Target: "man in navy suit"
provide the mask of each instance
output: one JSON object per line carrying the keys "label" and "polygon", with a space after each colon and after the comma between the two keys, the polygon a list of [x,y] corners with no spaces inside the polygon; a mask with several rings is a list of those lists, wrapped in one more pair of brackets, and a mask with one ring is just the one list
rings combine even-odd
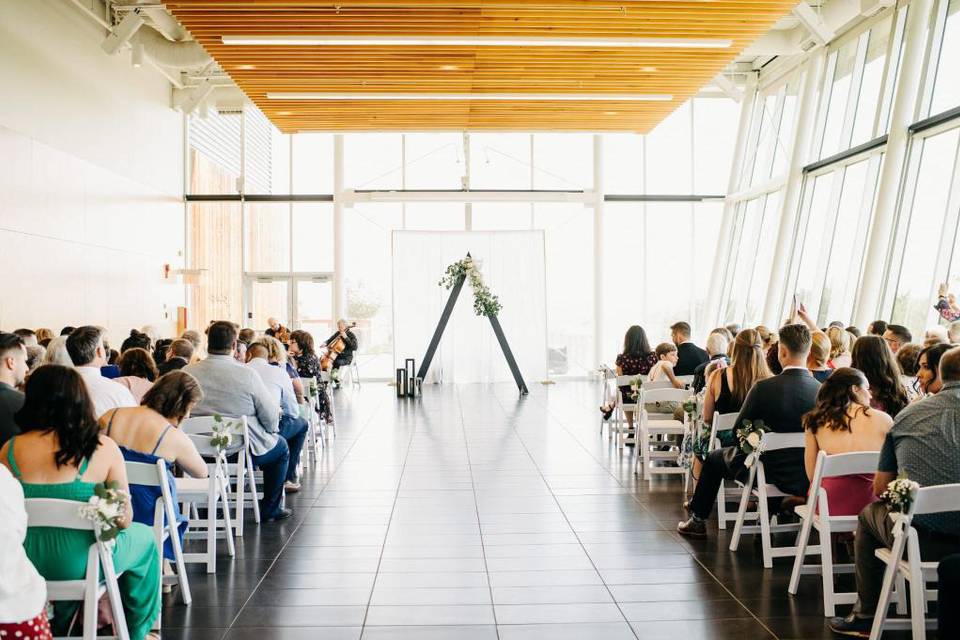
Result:
{"label": "man in navy suit", "polygon": [[674,368],[674,374],[680,376],[693,375],[698,366],[710,360],[709,354],[703,349],[694,344],[690,339],[691,331],[690,325],[685,322],[677,322],[670,327],[672,341],[677,346],[678,356],[678,361]]}

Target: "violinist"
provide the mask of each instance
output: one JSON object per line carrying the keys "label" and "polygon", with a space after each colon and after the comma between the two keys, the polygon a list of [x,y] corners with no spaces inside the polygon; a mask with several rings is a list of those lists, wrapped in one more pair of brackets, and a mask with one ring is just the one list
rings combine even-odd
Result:
{"label": "violinist", "polygon": [[353,359],[353,355],[358,346],[358,340],[352,329],[356,324],[348,324],[346,320],[340,319],[337,323],[337,332],[325,341],[328,351],[321,366],[327,365],[331,367],[331,375],[336,387],[339,387],[339,368],[351,364]]}

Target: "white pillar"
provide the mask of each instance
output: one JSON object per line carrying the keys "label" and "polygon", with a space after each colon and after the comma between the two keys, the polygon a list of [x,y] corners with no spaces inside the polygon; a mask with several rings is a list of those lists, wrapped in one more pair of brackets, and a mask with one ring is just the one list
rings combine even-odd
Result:
{"label": "white pillar", "polygon": [[597,368],[603,362],[604,342],[603,319],[603,286],[604,282],[603,265],[603,213],[604,209],[603,178],[603,137],[599,134],[593,134],[593,186],[596,197],[593,206],[593,260],[594,282],[593,308],[594,314],[594,364]]}
{"label": "white pillar", "polygon": [[343,134],[335,134],[334,139],[334,188],[333,225],[334,277],[333,290],[334,302],[333,307],[335,320],[346,316],[346,298],[344,263],[344,235],[343,212]]}
{"label": "white pillar", "polygon": [[[723,211],[720,231],[716,239],[717,245],[713,269],[710,275],[711,282],[704,314],[704,318],[709,326],[715,326],[722,321],[721,314],[722,301],[720,298],[724,284],[724,274],[730,252],[730,237],[737,203],[725,202]],[[738,131],[728,181],[727,194],[734,193],[738,190],[745,146],[751,125],[751,114],[757,82],[756,74],[751,74],[747,79],[743,95],[738,122]]]}
{"label": "white pillar", "polygon": [[789,262],[796,237],[796,221],[799,211],[803,180],[803,168],[807,159],[812,138],[816,136],[816,122],[819,91],[826,59],[826,50],[822,47],[806,63],[807,68],[805,74],[794,133],[790,148],[790,157],[786,183],[780,202],[780,223],[770,271],[770,279],[762,317],[764,324],[769,327],[779,327],[782,321],[780,305],[786,292]]}
{"label": "white pillar", "polygon": [[869,243],[866,250],[864,262],[864,272],[854,313],[854,321],[857,326],[866,327],[880,310],[880,298],[884,282],[884,271],[899,199],[900,178],[903,174],[909,141],[908,128],[916,118],[916,107],[921,86],[927,25],[932,12],[933,0],[913,0],[910,5],[903,39],[904,43],[899,82],[893,100],[888,139],[885,149],[884,161],[879,176],[877,200]]}
{"label": "white pillar", "polygon": [[[470,153],[470,140],[469,133],[464,130],[463,137],[463,150],[465,161],[465,168],[462,186],[463,189],[469,190],[471,187]],[[473,227],[472,220],[472,202],[466,202],[464,210],[464,227],[466,231],[471,231]]]}

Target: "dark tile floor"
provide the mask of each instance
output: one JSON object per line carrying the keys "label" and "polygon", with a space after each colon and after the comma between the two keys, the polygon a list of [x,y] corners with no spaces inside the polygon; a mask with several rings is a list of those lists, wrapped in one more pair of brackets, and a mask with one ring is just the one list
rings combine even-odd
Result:
{"label": "dark tile floor", "polygon": [[763,570],[758,546],[747,540],[736,554],[727,551],[728,533],[712,530],[708,541],[689,542],[675,535],[682,489],[679,477],[659,479],[650,486],[633,478],[631,450],[621,455],[606,436],[600,437],[595,387],[585,381],[533,387],[530,395],[519,400],[512,385],[429,386],[420,400],[397,400],[390,386],[368,383],[360,390],[337,390],[338,435],[303,481],[303,491],[287,500],[297,515],[282,524],[249,525],[233,559],[221,556],[216,575],[207,575],[199,564],[189,568],[194,604],[183,607],[176,592],[165,597],[162,635],[166,639],[397,640],[525,640],[831,638],[822,614],[819,579],[805,576],[798,597],[786,595],[790,561],[778,560],[773,570]]}

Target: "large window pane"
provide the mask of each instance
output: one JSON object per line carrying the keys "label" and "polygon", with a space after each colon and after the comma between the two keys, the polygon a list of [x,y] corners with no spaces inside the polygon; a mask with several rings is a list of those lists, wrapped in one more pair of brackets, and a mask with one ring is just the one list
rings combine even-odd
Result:
{"label": "large window pane", "polygon": [[820,157],[824,158],[843,150],[848,146],[842,136],[845,119],[845,115],[852,83],[856,62],[859,39],[854,37],[831,56],[831,60],[835,61],[835,67],[829,91],[823,140]]}
{"label": "large window pane", "polygon": [[534,207],[534,229],[544,229],[545,237],[548,359],[548,369],[551,376],[568,375],[585,376],[595,369],[593,348],[594,342],[593,313],[593,253],[587,248],[593,245],[593,210],[579,204],[563,203],[536,203]]}
{"label": "large window pane", "polygon": [[196,114],[190,115],[188,128],[189,166],[190,175],[189,194],[233,194],[238,192],[241,164],[240,113],[231,112],[222,114],[214,109],[207,111],[206,118]]}
{"label": "large window pane", "polygon": [[[603,134],[603,172],[604,192],[614,194],[641,194],[646,192],[643,173],[643,149],[644,139],[642,135],[627,133]],[[715,193],[723,193],[726,191],[719,191]]]}
{"label": "large window pane", "polygon": [[781,212],[781,191],[766,195],[763,207],[763,218],[756,247],[749,287],[746,294],[746,303],[742,319],[737,320],[747,325],[755,325],[761,322],[768,289],[770,284],[771,271],[778,233],[780,228]]}
{"label": "large window pane", "polygon": [[915,335],[920,335],[925,326],[931,303],[930,296],[935,287],[936,273],[937,248],[943,233],[947,202],[954,168],[960,129],[953,130],[913,143],[922,146],[916,156],[919,160],[919,167],[913,201],[910,208],[906,239],[896,292],[892,316],[893,321],[908,326]]}
{"label": "large window pane", "polygon": [[824,275],[823,264],[829,253],[829,246],[832,235],[832,226],[834,211],[830,206],[836,173],[827,173],[814,178],[811,186],[808,179],[807,187],[812,189],[804,198],[805,209],[797,235],[797,240],[802,242],[797,278],[794,291],[799,302],[804,303],[812,316],[816,317]]}
{"label": "large window pane", "polygon": [[571,190],[590,189],[593,185],[593,159],[592,134],[560,134],[534,134],[533,139],[534,159],[533,188],[548,190]]}
{"label": "large window pane", "polygon": [[532,183],[531,134],[509,133],[471,133],[470,138],[470,164],[471,172],[470,183],[472,189],[531,189]]}
{"label": "large window pane", "polygon": [[291,265],[290,260],[291,254],[290,219],[291,203],[271,203],[247,202],[244,207],[245,211],[245,260],[246,270],[252,272],[288,272]]}
{"label": "large window pane", "polygon": [[462,180],[465,174],[466,166],[463,151],[463,133],[421,133],[416,134],[405,134],[405,189],[460,189],[463,185]]}
{"label": "large window pane", "polygon": [[401,134],[387,133],[352,133],[344,136],[344,187],[358,190],[367,189],[400,189],[402,185],[402,141]]}
{"label": "large window pane", "polygon": [[691,105],[689,101],[679,107],[646,136],[646,149],[648,161],[646,165],[648,192],[656,194],[692,194],[692,176],[693,160],[692,156]]}
{"label": "large window pane", "polygon": [[293,223],[293,272],[324,272],[333,271],[334,265],[333,252],[334,248],[333,237],[333,205],[329,203],[294,203],[292,207]]}
{"label": "large window pane", "polygon": [[737,217],[733,241],[737,242],[736,253],[733,259],[726,303],[726,309],[723,314],[724,320],[739,322],[744,316],[744,310],[751,285],[750,281],[758,249],[763,219],[765,197],[759,197],[738,206]]}
{"label": "large window pane", "polygon": [[203,330],[214,320],[228,320],[240,322],[242,314],[241,206],[239,202],[192,202],[187,207],[188,250],[186,268],[200,272],[187,277],[188,325],[190,329]]}
{"label": "large window pane", "polygon": [[532,216],[532,204],[528,203],[474,203],[471,208],[472,230],[522,230],[531,228]]}
{"label": "large window pane", "polygon": [[726,194],[733,152],[735,147],[740,104],[728,98],[694,98],[693,103],[694,182],[692,192],[702,194]]}
{"label": "large window pane", "polygon": [[292,154],[293,158],[292,177],[292,192],[298,194],[328,194],[333,192],[333,135],[318,133],[300,133],[292,136]]}
{"label": "large window pane", "polygon": [[770,177],[782,112],[781,107],[781,98],[785,90],[782,86],[779,91],[765,95],[756,108],[760,110],[756,115],[759,119],[755,153],[753,161],[750,185],[761,184]]}
{"label": "large window pane", "polygon": [[392,293],[392,230],[402,229],[402,205],[382,203],[357,203],[353,208],[344,210],[344,260],[347,312],[348,319],[357,322],[356,330],[359,346],[357,357],[358,365],[364,377],[392,377],[393,371]]}
{"label": "large window pane", "polygon": [[957,64],[960,60],[960,0],[952,0],[948,8],[948,15],[946,20],[930,112],[930,116],[960,106],[960,82],[957,78],[958,69]]}
{"label": "large window pane", "polygon": [[464,207],[463,203],[407,203],[405,207],[405,230],[461,230],[465,229]]}
{"label": "large window pane", "polygon": [[893,18],[892,14],[872,28],[869,34],[869,38],[857,105],[852,136],[849,146],[855,146],[863,143],[875,137],[874,126],[881,97],[881,91],[883,80],[883,74],[888,52],[890,34]]}

